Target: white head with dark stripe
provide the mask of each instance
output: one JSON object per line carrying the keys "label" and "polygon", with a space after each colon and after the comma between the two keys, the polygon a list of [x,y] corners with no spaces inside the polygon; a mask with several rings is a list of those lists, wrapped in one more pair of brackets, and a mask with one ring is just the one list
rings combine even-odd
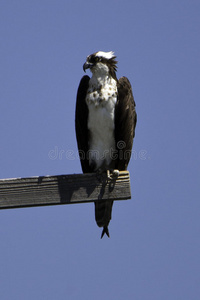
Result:
{"label": "white head with dark stripe", "polygon": [[112,51],[108,52],[99,51],[95,53],[88,56],[87,57],[86,61],[83,66],[83,69],[84,71],[89,68],[92,73],[95,77],[96,74],[97,76],[101,74],[101,76],[108,75],[112,76],[115,80],[116,79],[116,75],[117,65],[116,57]]}

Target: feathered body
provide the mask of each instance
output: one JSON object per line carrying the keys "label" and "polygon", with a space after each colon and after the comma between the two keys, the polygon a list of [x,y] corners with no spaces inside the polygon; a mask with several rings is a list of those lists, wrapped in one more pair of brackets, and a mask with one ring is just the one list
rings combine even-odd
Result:
{"label": "feathered body", "polygon": [[[135,110],[135,104],[130,83],[125,76],[117,80],[116,73],[116,60],[113,52],[105,52],[99,51],[87,57],[86,62],[83,67],[85,69],[90,68],[93,77],[83,76],[79,85],[77,96],[75,121],[77,142],[78,146],[82,169],[84,173],[97,172],[102,172],[108,170],[126,170],[130,159],[137,117]],[[111,217],[113,201],[97,201],[95,204],[95,216],[98,226],[103,227],[102,237],[106,233],[109,237],[108,227]]]}

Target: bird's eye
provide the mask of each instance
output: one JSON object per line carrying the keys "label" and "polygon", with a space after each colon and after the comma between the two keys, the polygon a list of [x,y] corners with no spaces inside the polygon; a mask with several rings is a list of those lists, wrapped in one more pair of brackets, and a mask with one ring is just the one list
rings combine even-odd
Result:
{"label": "bird's eye", "polygon": [[95,58],[95,62],[101,61],[100,60],[100,59],[97,55]]}

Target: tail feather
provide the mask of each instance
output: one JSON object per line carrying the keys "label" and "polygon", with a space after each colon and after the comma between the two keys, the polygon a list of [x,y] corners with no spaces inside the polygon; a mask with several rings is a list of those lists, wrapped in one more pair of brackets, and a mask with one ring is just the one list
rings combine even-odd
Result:
{"label": "tail feather", "polygon": [[106,234],[109,238],[110,237],[108,227],[106,226],[104,226],[101,236],[101,240],[106,232]]}
{"label": "tail feather", "polygon": [[105,233],[109,238],[109,235],[108,226],[111,219],[112,211],[112,209],[113,201],[99,201],[95,202],[95,216],[96,222],[99,227],[103,227],[103,229],[102,233],[101,238],[103,237]]}

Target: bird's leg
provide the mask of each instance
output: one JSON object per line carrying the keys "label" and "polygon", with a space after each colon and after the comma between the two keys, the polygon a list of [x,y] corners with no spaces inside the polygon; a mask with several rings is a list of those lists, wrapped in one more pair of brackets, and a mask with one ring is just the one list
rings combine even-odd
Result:
{"label": "bird's leg", "polygon": [[106,181],[110,181],[114,179],[115,180],[117,179],[119,175],[119,171],[118,169],[114,169],[110,168],[111,169],[105,169],[107,170],[99,168],[96,172],[97,177],[99,181],[103,182],[105,179],[105,175],[106,177]]}
{"label": "bird's leg", "polygon": [[114,178],[114,179],[118,178],[119,174],[119,170],[117,169],[108,169],[107,172],[107,178],[110,179],[110,180]]}
{"label": "bird's leg", "polygon": [[108,168],[106,171],[107,175],[107,179],[111,179],[110,174],[110,170]]}
{"label": "bird's leg", "polygon": [[119,175],[119,170],[115,169],[110,169],[108,170],[107,171],[107,182],[109,185],[109,190],[112,191],[115,185],[117,179]]}

